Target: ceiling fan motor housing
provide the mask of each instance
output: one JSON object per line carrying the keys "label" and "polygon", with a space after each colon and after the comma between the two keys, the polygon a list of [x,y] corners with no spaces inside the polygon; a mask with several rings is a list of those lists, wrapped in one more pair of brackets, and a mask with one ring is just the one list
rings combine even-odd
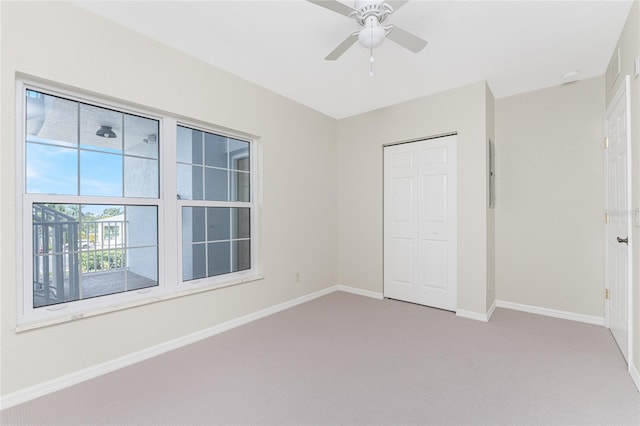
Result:
{"label": "ceiling fan motor housing", "polygon": [[354,8],[357,11],[353,13],[353,17],[357,20],[360,25],[365,26],[369,17],[375,17],[378,23],[382,23],[386,18],[390,14],[393,12],[393,8],[383,1],[376,1],[358,0],[354,2]]}

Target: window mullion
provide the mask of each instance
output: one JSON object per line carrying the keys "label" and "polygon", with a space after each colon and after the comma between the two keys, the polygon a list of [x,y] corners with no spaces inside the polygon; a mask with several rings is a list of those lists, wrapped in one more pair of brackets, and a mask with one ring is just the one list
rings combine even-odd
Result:
{"label": "window mullion", "polygon": [[159,210],[158,231],[159,255],[164,271],[161,271],[164,275],[160,285],[169,290],[177,288],[177,283],[181,281],[178,275],[178,264],[174,259],[181,259],[180,245],[178,239],[180,223],[178,212],[179,207],[177,199],[176,144],[177,121],[173,118],[165,117],[162,121],[161,127],[162,143],[159,148],[160,162],[162,173],[160,174],[161,206]]}
{"label": "window mullion", "polygon": [[81,119],[80,104],[76,104],[77,114],[77,124],[78,122],[77,130],[77,134],[76,149],[77,155],[76,166],[77,184],[76,195],[80,196],[81,192],[81,166],[82,168],[81,159],[81,152],[80,148],[81,142],[81,132],[79,123]]}

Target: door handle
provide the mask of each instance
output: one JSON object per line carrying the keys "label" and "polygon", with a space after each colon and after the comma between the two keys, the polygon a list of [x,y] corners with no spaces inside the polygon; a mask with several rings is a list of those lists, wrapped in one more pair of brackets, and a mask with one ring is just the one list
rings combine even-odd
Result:
{"label": "door handle", "polygon": [[628,237],[623,239],[619,237],[617,237],[617,242],[619,243],[623,243],[628,245]]}

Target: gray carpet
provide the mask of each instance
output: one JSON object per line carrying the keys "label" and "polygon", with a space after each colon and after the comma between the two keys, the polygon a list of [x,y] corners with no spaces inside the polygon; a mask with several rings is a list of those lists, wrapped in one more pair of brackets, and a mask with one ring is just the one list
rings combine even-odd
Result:
{"label": "gray carpet", "polygon": [[115,425],[312,424],[553,424],[640,424],[640,396],[626,371],[626,365],[607,329],[601,327],[507,310],[498,308],[488,324],[460,318],[451,313],[391,300],[380,301],[344,293],[335,293],[155,358],[1,412],[1,425]]}

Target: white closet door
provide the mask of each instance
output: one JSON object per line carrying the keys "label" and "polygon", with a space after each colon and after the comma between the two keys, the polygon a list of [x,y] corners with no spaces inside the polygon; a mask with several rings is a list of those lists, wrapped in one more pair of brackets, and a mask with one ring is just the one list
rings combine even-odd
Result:
{"label": "white closet door", "polygon": [[629,342],[630,314],[629,281],[631,274],[629,261],[631,250],[631,226],[630,209],[631,201],[629,172],[630,168],[629,145],[630,138],[629,89],[629,79],[627,75],[624,88],[612,101],[606,115],[606,130],[609,148],[605,150],[605,173],[606,209],[610,223],[605,225],[606,251],[606,282],[609,298],[606,302],[608,325],[624,357],[628,360],[630,346]]}
{"label": "white closet door", "polygon": [[439,138],[385,147],[384,152],[384,295],[387,297],[455,311],[457,306],[456,243],[456,136]]}

